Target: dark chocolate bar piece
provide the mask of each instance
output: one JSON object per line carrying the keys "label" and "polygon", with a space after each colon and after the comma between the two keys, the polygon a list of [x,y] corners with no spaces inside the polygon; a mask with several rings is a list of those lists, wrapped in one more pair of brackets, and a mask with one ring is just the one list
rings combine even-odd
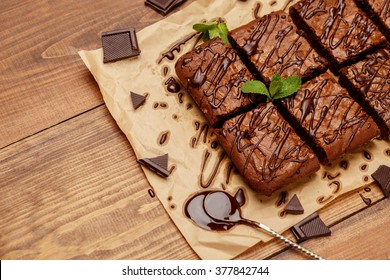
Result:
{"label": "dark chocolate bar piece", "polygon": [[375,180],[382,190],[382,191],[386,198],[389,198],[390,196],[390,166],[380,165],[378,169],[371,175],[373,178]]}
{"label": "dark chocolate bar piece", "polygon": [[104,56],[103,57],[103,62],[105,63],[112,62],[123,59],[131,57],[138,56],[141,52],[138,45],[136,34],[134,28],[127,29],[113,31],[105,32],[102,33],[102,44]]}
{"label": "dark chocolate bar piece", "polygon": [[164,155],[152,158],[146,158],[137,160],[138,163],[146,167],[158,175],[162,177],[168,177],[170,174],[168,170],[168,153]]}
{"label": "dark chocolate bar piece", "polygon": [[285,207],[284,210],[287,213],[297,215],[302,214],[304,213],[304,209],[296,194],[294,194],[294,195]]}
{"label": "dark chocolate bar piece", "polygon": [[316,212],[314,212],[314,213],[310,215],[297,224],[295,225],[291,228],[290,229],[294,235],[298,243],[313,238],[332,235],[330,230],[324,223],[320,218]]}
{"label": "dark chocolate bar piece", "polygon": [[158,12],[163,14],[164,15],[168,14],[169,12],[179,5],[185,2],[187,0],[146,0],[144,5],[148,5],[154,9]]}
{"label": "dark chocolate bar piece", "polygon": [[131,99],[133,106],[133,107],[135,110],[139,108],[141,105],[145,103],[147,95],[141,95],[134,92],[131,92]]}

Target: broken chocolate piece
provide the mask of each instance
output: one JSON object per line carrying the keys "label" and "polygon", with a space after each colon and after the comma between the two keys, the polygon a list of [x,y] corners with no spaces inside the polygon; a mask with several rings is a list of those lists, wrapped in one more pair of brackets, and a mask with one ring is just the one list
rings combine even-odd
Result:
{"label": "broken chocolate piece", "polygon": [[382,190],[382,191],[386,198],[389,198],[390,196],[390,166],[380,165],[378,169],[371,175],[376,182],[380,187]]}
{"label": "broken chocolate piece", "polygon": [[301,204],[296,194],[294,194],[294,195],[284,209],[285,212],[291,214],[297,215],[302,214],[304,213],[304,209]]}
{"label": "broken chocolate piece", "polygon": [[291,228],[290,229],[294,235],[298,243],[312,238],[325,236],[329,236],[331,233],[330,229],[328,228],[320,218],[316,212],[314,212],[314,213],[310,215],[297,224],[295,225]]}
{"label": "broken chocolate piece", "polygon": [[146,0],[144,5],[148,5],[158,12],[162,13],[164,15],[168,14],[169,12],[179,5],[185,2],[187,0]]}
{"label": "broken chocolate piece", "polygon": [[128,29],[120,30],[105,32],[102,33],[102,44],[104,56],[103,57],[103,62],[105,63],[112,62],[123,59],[131,57],[138,56],[141,52],[138,45],[136,34],[134,28],[130,28]]}
{"label": "broken chocolate piece", "polygon": [[169,174],[168,165],[168,154],[152,158],[146,158],[138,160],[136,161],[140,164],[144,166],[152,171],[158,175],[162,177],[168,177],[170,173]]}
{"label": "broken chocolate piece", "polygon": [[134,92],[131,92],[131,99],[133,106],[133,107],[135,110],[141,106],[141,105],[145,103],[147,95],[141,95]]}

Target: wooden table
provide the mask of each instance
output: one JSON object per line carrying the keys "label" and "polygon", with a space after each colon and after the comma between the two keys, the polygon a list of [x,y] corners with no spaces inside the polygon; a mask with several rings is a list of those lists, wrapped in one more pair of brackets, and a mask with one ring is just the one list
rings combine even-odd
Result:
{"label": "wooden table", "polygon": [[[196,259],[197,255],[190,248],[157,199],[148,194],[149,185],[135,158],[132,148],[108,112],[95,81],[76,53],[83,49],[95,49],[101,47],[100,32],[132,26],[139,30],[163,18],[140,0],[28,1],[1,0],[0,5],[0,215],[0,259]],[[332,236],[304,242],[304,245],[328,259],[390,259],[390,203],[375,184],[371,184],[371,192],[365,192],[363,186],[355,192],[344,195],[319,212],[325,223],[331,227]],[[260,243],[241,255],[237,259],[300,259],[305,257],[275,240],[265,244]],[[362,193],[373,201],[367,206],[360,197]],[[293,237],[287,231],[286,236]]]}

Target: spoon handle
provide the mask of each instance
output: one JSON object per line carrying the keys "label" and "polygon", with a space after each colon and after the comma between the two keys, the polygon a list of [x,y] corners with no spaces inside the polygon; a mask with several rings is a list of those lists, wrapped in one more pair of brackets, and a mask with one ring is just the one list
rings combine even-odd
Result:
{"label": "spoon handle", "polygon": [[315,259],[320,260],[324,260],[324,258],[323,258],[309,250],[303,247],[289,239],[285,237],[273,230],[267,226],[263,224],[256,222],[247,220],[248,223],[253,224],[267,232],[283,241],[287,244],[296,249],[306,254]]}

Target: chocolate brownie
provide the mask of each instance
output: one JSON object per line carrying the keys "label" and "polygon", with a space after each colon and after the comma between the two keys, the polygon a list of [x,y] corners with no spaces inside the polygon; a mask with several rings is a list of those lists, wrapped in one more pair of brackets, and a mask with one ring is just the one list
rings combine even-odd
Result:
{"label": "chocolate brownie", "polygon": [[251,188],[256,191],[268,196],[278,189],[284,186],[318,170],[319,168],[319,161],[307,144],[298,137],[294,130],[282,117],[272,103],[268,102],[260,105],[254,109],[238,116],[225,122],[221,128],[215,130],[219,142],[231,159],[233,163]]}
{"label": "chocolate brownie", "polygon": [[364,60],[345,68],[340,71],[340,83],[348,89],[350,93],[366,110],[370,114],[381,129],[382,133],[382,137],[387,137],[390,133],[390,51],[388,50],[382,49],[373,54],[367,56]]}
{"label": "chocolate brownie", "polygon": [[240,54],[247,63],[251,65],[251,71],[258,71],[262,80],[269,83],[274,73],[279,73],[283,77],[294,75],[300,75],[303,80],[307,80],[323,72],[327,69],[327,61],[315,51],[304,37],[298,32],[289,15],[282,11],[277,11],[250,22],[245,25],[233,30],[229,33],[229,37],[232,44],[238,49]]}
{"label": "chocolate brownie", "polygon": [[355,0],[356,4],[364,11],[368,14],[372,20],[376,23],[382,32],[388,39],[389,41],[390,37],[390,0]]}
{"label": "chocolate brownie", "polygon": [[294,127],[297,131],[317,153],[322,163],[327,163],[338,158],[343,154],[361,146],[370,140],[380,135],[380,130],[374,122],[348,93],[329,73],[325,73],[302,85],[300,89],[294,96],[286,98],[280,101],[281,111],[287,119],[291,120]]}
{"label": "chocolate brownie", "polygon": [[386,44],[386,40],[375,24],[371,21],[365,13],[360,10],[352,0],[303,0],[290,7],[290,14],[298,27],[305,31],[310,42],[318,51],[329,60],[332,71],[337,73],[340,68],[360,59],[366,54],[372,51],[376,48],[382,47]]}
{"label": "chocolate brownie", "polygon": [[255,96],[245,94],[241,92],[241,87],[244,82],[254,79],[250,72],[242,62],[234,49],[229,45],[224,44],[220,38],[215,38],[198,46],[194,49],[180,57],[177,62],[175,67],[177,76],[187,91],[193,98],[212,126],[216,127],[221,125],[226,119],[240,112],[255,101]]}

